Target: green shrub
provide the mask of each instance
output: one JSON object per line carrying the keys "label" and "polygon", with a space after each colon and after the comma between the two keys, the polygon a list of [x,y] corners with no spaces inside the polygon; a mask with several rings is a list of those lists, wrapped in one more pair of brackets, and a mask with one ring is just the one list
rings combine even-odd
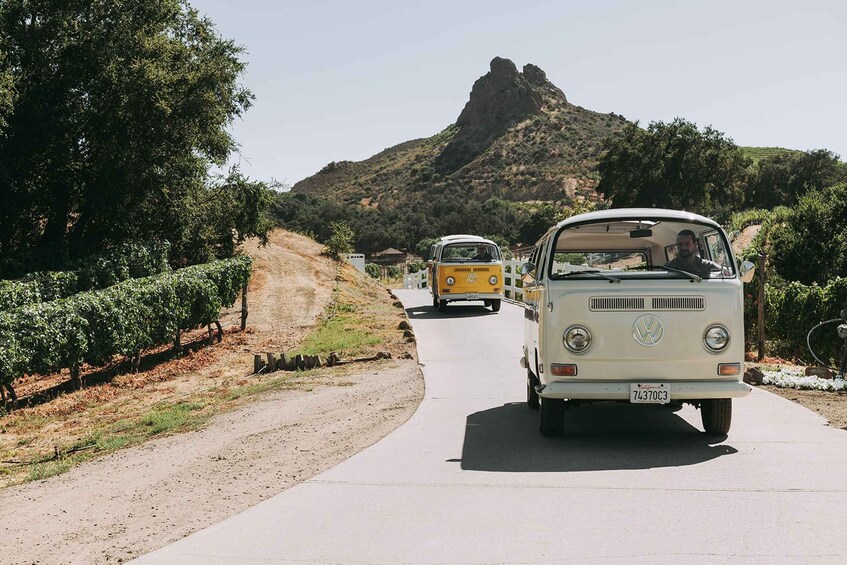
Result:
{"label": "green shrub", "polygon": [[809,284],[816,283],[824,285],[836,277],[847,275],[847,184],[840,184],[821,190],[811,191],[802,196],[794,208],[789,209],[785,221],[780,223],[777,229],[771,229],[768,234],[770,262],[783,279]]}
{"label": "green shrub", "polygon": [[365,264],[365,270],[368,275],[375,279],[379,279],[380,277],[381,271],[379,266],[373,263]]}
{"label": "green shrub", "polygon": [[351,253],[353,249],[354,234],[349,225],[343,222],[331,222],[331,235],[325,244],[327,248],[327,254],[336,260],[340,260],[342,254]]}
{"label": "green shrub", "polygon": [[408,269],[408,273],[414,273],[425,270],[427,266],[425,262],[419,261],[409,262]]}

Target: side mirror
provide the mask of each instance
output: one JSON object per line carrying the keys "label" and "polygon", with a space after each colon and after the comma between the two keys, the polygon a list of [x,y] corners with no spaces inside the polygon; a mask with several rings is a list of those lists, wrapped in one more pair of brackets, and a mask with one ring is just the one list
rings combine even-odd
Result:
{"label": "side mirror", "polygon": [[754,275],[755,271],[755,266],[752,262],[748,261],[743,261],[740,266],[740,278],[743,283],[749,283],[752,279]]}
{"label": "side mirror", "polygon": [[521,281],[525,284],[531,284],[535,282],[534,273],[536,269],[536,265],[531,262],[527,262],[521,266],[520,273],[521,277]]}

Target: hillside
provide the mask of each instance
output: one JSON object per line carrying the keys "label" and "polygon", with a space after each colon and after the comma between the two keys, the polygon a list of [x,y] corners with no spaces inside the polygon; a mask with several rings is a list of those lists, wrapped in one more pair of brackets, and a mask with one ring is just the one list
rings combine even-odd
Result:
{"label": "hillside", "polygon": [[626,121],[621,115],[596,113],[568,102],[563,91],[549,81],[543,70],[529,63],[519,72],[512,61],[498,57],[491,60],[490,71],[475,82],[468,101],[455,122],[433,137],[403,142],[361,162],[342,161],[330,163],[316,174],[294,185],[291,192],[324,197],[340,202],[375,207],[395,207],[426,200],[430,195],[451,193],[479,200],[497,197],[513,201],[572,201],[582,199],[595,199],[596,165],[602,140],[609,134],[622,128]]}
{"label": "hillside", "polygon": [[778,147],[756,147],[742,146],[740,148],[743,154],[752,161],[755,166],[760,160],[773,157],[777,155],[802,153],[798,150],[795,150]]}

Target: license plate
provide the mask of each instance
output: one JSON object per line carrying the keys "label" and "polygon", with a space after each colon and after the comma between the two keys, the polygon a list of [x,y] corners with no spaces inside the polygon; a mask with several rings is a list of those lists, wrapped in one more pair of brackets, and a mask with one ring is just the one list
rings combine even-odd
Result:
{"label": "license plate", "polygon": [[670,402],[670,385],[667,383],[630,383],[630,399],[631,403],[650,403],[665,404]]}
{"label": "license plate", "polygon": [[478,300],[478,294],[476,293],[468,293],[467,296],[467,300]]}

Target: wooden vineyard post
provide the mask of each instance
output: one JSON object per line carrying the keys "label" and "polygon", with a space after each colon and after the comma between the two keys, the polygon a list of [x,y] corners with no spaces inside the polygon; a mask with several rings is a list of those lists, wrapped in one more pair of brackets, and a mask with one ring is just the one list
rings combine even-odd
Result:
{"label": "wooden vineyard post", "polygon": [[247,286],[246,283],[242,290],[242,299],[241,322],[241,331],[246,331],[246,323],[248,314],[247,291]]}
{"label": "wooden vineyard post", "polygon": [[765,355],[765,324],[764,313],[765,291],[765,254],[759,254],[759,284],[757,304],[758,306],[758,352],[757,361],[762,361]]}

